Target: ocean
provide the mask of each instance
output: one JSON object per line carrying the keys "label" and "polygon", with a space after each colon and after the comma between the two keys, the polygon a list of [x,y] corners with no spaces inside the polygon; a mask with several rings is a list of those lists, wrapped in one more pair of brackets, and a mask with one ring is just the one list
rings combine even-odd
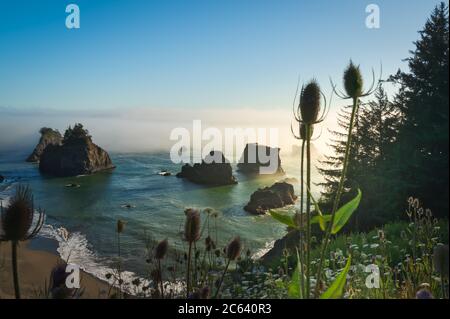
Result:
{"label": "ocean", "polygon": [[[172,164],[168,153],[110,153],[113,163],[117,166],[114,170],[93,175],[68,178],[56,178],[41,175],[36,164],[27,163],[23,160],[29,155],[25,152],[8,152],[0,155],[0,173],[8,178],[0,186],[0,200],[4,207],[18,183],[29,185],[33,192],[35,205],[45,210],[46,216],[45,225],[38,236],[56,241],[57,253],[65,260],[77,264],[86,271],[101,279],[115,267],[117,252],[116,221],[120,219],[126,222],[125,230],[121,236],[121,256],[123,260],[122,268],[125,272],[124,276],[135,277],[145,277],[148,269],[146,262],[148,254],[149,244],[167,238],[172,249],[181,251],[184,247],[182,236],[185,208],[211,208],[218,211],[217,228],[220,248],[236,235],[240,235],[245,250],[249,249],[254,256],[259,256],[269,249],[275,240],[285,235],[285,227],[272,219],[269,215],[255,216],[245,212],[243,208],[254,191],[261,187],[270,186],[276,181],[286,178],[295,178],[300,181],[299,158],[281,153],[282,165],[286,172],[286,176],[250,178],[237,172],[234,164],[234,174],[238,180],[238,184],[218,187],[200,186],[174,176],[181,168],[181,164]],[[319,182],[320,178],[313,164],[313,182]],[[162,176],[157,173],[163,170],[171,171],[172,176]],[[313,194],[319,198],[319,190],[316,185],[313,189]],[[70,183],[80,184],[78,188],[65,187]],[[291,211],[296,207],[288,206],[284,210]],[[299,185],[295,182],[296,194]]]}

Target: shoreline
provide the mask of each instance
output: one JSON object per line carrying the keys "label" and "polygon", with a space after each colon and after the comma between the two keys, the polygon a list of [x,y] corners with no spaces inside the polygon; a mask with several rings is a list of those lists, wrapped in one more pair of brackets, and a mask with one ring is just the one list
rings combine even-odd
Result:
{"label": "shoreline", "polygon": [[[53,240],[39,237],[30,241],[20,243],[18,250],[18,258],[19,278],[21,293],[23,299],[38,299],[45,298],[43,293],[49,283],[51,272],[54,267],[61,259],[56,252],[57,243]],[[14,293],[11,264],[11,246],[9,242],[0,242],[0,299],[14,299]],[[83,299],[98,299],[107,298],[109,287],[108,283],[96,277],[81,270],[80,287],[84,291],[81,297]]]}

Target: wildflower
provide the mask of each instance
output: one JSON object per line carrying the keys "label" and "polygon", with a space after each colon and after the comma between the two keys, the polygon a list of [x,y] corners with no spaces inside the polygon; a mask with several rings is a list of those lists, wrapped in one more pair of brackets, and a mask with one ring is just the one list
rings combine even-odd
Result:
{"label": "wildflower", "polygon": [[166,239],[158,243],[155,250],[155,258],[159,260],[163,259],[165,256],[167,252],[168,248],[168,240]]}
{"label": "wildflower", "polygon": [[363,81],[359,66],[355,66],[351,60],[350,64],[344,72],[344,78],[343,76],[344,86],[345,90],[348,96],[352,98],[360,98],[363,94]]}
{"label": "wildflower", "polygon": [[230,260],[235,260],[239,257],[241,250],[241,245],[240,238],[241,237],[237,236],[228,244],[226,251],[227,258]]}
{"label": "wildflower", "polygon": [[192,243],[197,241],[200,237],[200,226],[201,222],[200,217],[198,210],[190,209],[185,210],[186,218],[184,232],[184,237],[187,242]]}
{"label": "wildflower", "polygon": [[1,208],[0,231],[0,241],[11,241],[11,246],[13,278],[16,299],[20,299],[20,294],[19,277],[17,263],[17,249],[19,241],[25,241],[32,238],[38,234],[42,227],[44,222],[44,212],[38,208],[37,217],[35,221],[35,212],[32,193],[28,187],[18,186],[14,195],[9,204],[4,210],[2,205]]}
{"label": "wildflower", "polygon": [[300,97],[300,106],[299,104],[302,119],[304,123],[309,124],[314,124],[317,120],[319,114],[320,108],[321,93],[320,88],[318,84],[315,80],[312,80],[303,88]]}
{"label": "wildflower", "polygon": [[117,222],[117,226],[116,230],[118,234],[119,232],[119,234],[123,232],[125,226],[125,222],[124,221],[119,219]]}

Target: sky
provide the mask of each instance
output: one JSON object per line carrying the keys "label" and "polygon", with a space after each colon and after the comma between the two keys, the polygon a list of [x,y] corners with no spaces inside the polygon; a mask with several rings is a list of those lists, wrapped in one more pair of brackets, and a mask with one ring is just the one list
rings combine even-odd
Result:
{"label": "sky", "polygon": [[[367,84],[371,82],[371,67],[378,73],[382,62],[384,77],[406,67],[402,59],[406,58],[427,18],[438,1],[430,0],[344,0],[340,1],[260,0],[170,0],[162,1],[74,0],[70,1],[56,0],[25,1],[21,0],[0,0],[0,149],[10,148],[28,139],[42,125],[55,125],[61,130],[76,121],[88,122],[95,137],[112,149],[121,148],[133,139],[135,149],[166,145],[171,127],[203,116],[207,124],[221,127],[228,125],[279,126],[284,127],[283,139],[292,143],[289,134],[290,112],[298,79],[302,83],[314,78],[318,80],[327,96],[330,90],[329,77],[340,84],[343,70],[350,59],[361,65]],[[66,29],[66,5],[76,3],[80,9],[80,29]],[[366,28],[366,6],[373,3],[380,7],[380,29]],[[335,125],[335,113],[344,101],[335,101],[323,131]],[[123,143],[106,139],[108,135],[131,134],[123,137]],[[318,145],[325,149],[327,134]],[[16,126],[18,117],[27,125]]]}

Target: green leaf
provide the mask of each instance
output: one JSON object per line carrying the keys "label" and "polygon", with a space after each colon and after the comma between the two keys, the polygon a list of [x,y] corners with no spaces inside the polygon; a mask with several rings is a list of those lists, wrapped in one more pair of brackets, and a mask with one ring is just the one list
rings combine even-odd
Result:
{"label": "green leaf", "polygon": [[340,231],[350,218],[355,210],[358,208],[362,195],[362,193],[360,189],[358,189],[358,193],[356,197],[347,203],[342,206],[336,213],[331,233],[335,234]]}
{"label": "green leaf", "polygon": [[270,210],[269,212],[272,217],[273,218],[281,223],[282,223],[290,227],[295,228],[297,229],[298,227],[295,222],[293,217],[286,214],[279,213],[273,210]]}
{"label": "green leaf", "polygon": [[303,299],[302,294],[300,280],[301,273],[300,272],[301,266],[300,259],[298,253],[298,249],[297,251],[297,265],[292,276],[291,280],[288,285],[288,296],[291,298]]}
{"label": "green leaf", "polygon": [[343,270],[332,284],[320,297],[320,299],[337,299],[342,298],[343,295],[348,273],[350,269],[351,263],[351,256],[349,256],[346,265]]}

